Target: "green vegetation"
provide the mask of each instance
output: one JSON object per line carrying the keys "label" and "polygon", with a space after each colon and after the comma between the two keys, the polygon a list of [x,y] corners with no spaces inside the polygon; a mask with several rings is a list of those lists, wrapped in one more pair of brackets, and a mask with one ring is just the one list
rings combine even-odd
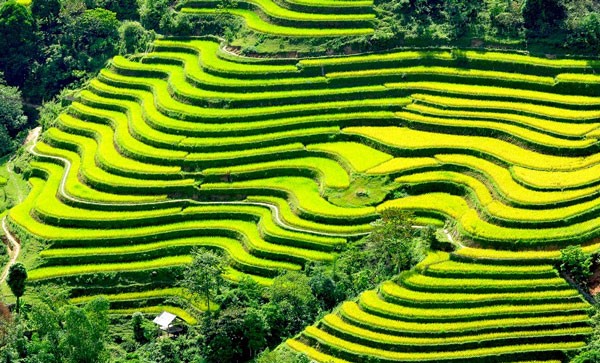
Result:
{"label": "green vegetation", "polygon": [[25,292],[25,283],[28,277],[26,269],[24,265],[20,263],[16,263],[11,265],[9,269],[6,281],[11,291],[17,300],[16,309],[17,314],[19,313],[20,303],[20,299]]}
{"label": "green vegetation", "polygon": [[[40,294],[41,300],[35,304],[17,320],[13,321],[3,319],[2,324],[8,329],[6,333],[12,335],[9,344],[4,346],[0,354],[4,360],[12,361],[21,359],[24,355],[32,359],[48,361],[84,361],[109,362],[108,339],[109,323],[108,310],[109,302],[105,299],[99,298],[92,300],[82,307],[75,306],[66,304],[63,295],[58,291],[45,291]],[[32,326],[36,327],[30,339],[22,334]]]}
{"label": "green vegetation", "polygon": [[348,187],[343,190],[331,190],[327,191],[326,196],[331,203],[344,207],[358,207],[374,205],[381,203],[395,186],[389,179],[382,177],[363,175],[353,177]]}
{"label": "green vegetation", "polygon": [[24,113],[23,108],[23,103],[21,99],[21,92],[15,87],[10,87],[6,85],[1,72],[0,74],[0,110],[3,110],[0,114],[0,155],[5,155],[10,152],[15,151],[19,143],[22,142],[23,136],[21,133],[25,128],[27,121],[27,117]]}
{"label": "green vegetation", "polygon": [[562,250],[561,249],[560,269],[571,276],[577,283],[585,285],[592,274],[591,268],[592,264],[592,256],[585,254],[579,246],[570,246]]}
{"label": "green vegetation", "polygon": [[596,363],[600,361],[600,357],[598,353],[600,328],[599,321],[600,317],[598,311],[598,307],[597,303],[593,306],[593,311],[591,319],[591,324],[593,328],[593,332],[590,338],[587,346],[576,356],[572,357],[571,362],[578,363]]}
{"label": "green vegetation", "polygon": [[[519,286],[530,282],[528,273],[515,276],[514,271],[548,271],[556,275],[551,266],[504,266],[474,265],[462,262],[460,268],[443,253],[431,254],[414,271],[402,273],[395,282],[386,282],[378,292],[371,290],[362,294],[356,302],[345,302],[338,311],[326,316],[314,326],[308,328],[300,335],[286,343],[290,348],[306,352],[312,359],[320,359],[319,349],[315,350],[308,348],[315,342],[328,345],[328,353],[348,361],[353,361],[359,356],[365,354],[384,360],[410,360],[433,361],[455,358],[475,361],[490,355],[502,360],[506,357],[528,357],[529,350],[534,349],[547,360],[560,356],[559,350],[576,348],[573,342],[565,342],[553,347],[539,342],[550,337],[586,335],[592,330],[586,324],[587,317],[585,310],[588,306],[563,279],[555,279],[557,287],[534,284],[544,292],[536,295],[529,289],[519,290]],[[487,286],[486,291],[469,291],[472,279],[486,277],[472,286]],[[562,289],[559,297],[553,297],[558,286]],[[438,292],[441,288],[446,289],[455,286],[445,294]],[[511,287],[511,294],[506,292],[502,285]],[[462,278],[455,275],[450,271],[460,271]],[[421,285],[415,285],[416,278],[423,280]],[[497,275],[502,270],[506,271],[507,276]],[[577,297],[570,303],[568,296]],[[557,321],[556,314],[564,315]],[[516,335],[520,338],[511,342]]]}
{"label": "green vegetation", "polygon": [[[71,285],[76,302],[108,293],[112,311],[120,314],[164,306],[186,309],[187,321],[204,321],[197,313],[217,298],[214,287],[200,302],[183,293],[170,290],[192,261],[191,249],[200,247],[223,251],[231,262],[223,275],[228,282],[239,282],[249,275],[262,286],[272,286],[280,270],[309,271],[312,262],[335,266],[335,273],[326,268],[313,270],[327,277],[314,284],[316,297],[323,300],[323,311],[392,277],[424,256],[427,245],[438,246],[434,231],[424,230],[422,236],[395,235],[393,229],[358,242],[354,241],[380,225],[374,222],[392,207],[417,214],[408,224],[452,222],[449,233],[459,233],[466,242],[488,249],[459,250],[456,256],[512,256],[512,249],[524,249],[523,258],[556,258],[560,247],[583,242],[597,234],[597,189],[592,167],[598,162],[595,138],[583,138],[595,129],[598,100],[591,94],[564,94],[547,80],[566,69],[574,75],[589,71],[586,63],[467,52],[465,56],[483,68],[468,72],[457,66],[451,53],[400,52],[356,57],[304,60],[299,64],[255,64],[242,57],[222,56],[214,41],[198,40],[157,40],[155,51],[138,61],[117,58],[63,114],[49,124],[43,140],[35,145],[39,160],[32,163],[32,192],[26,201],[9,212],[10,229],[21,235],[32,234],[47,247],[30,270],[31,284],[65,283]],[[577,315],[585,307],[573,299],[563,280],[544,269],[503,269],[482,265],[462,273],[467,266],[450,264],[445,268],[432,267],[428,275],[406,274],[403,288],[432,292],[421,300],[441,305],[433,296],[463,292],[459,304],[482,304],[486,294],[506,294],[501,298],[522,303],[513,307],[473,307],[472,312],[457,313],[455,319],[530,318],[560,308]],[[424,310],[395,294],[390,303],[370,293],[362,294],[360,307],[382,317],[415,320]],[[566,191],[551,187],[555,172],[576,174]],[[527,351],[551,334],[541,328],[529,346],[515,351]],[[516,176],[529,179],[544,172],[547,179],[535,179],[535,188],[518,182]],[[518,295],[545,289],[551,300]],[[497,277],[523,276],[527,273],[537,276],[529,281],[501,280]],[[436,65],[411,67],[409,62],[434,59]],[[252,357],[276,340],[243,353]],[[277,337],[292,336],[304,327],[300,325]],[[439,312],[430,314],[433,320],[449,312],[440,306]],[[399,301],[410,303],[405,309],[392,308]],[[485,70],[491,64],[502,67],[503,72]],[[312,334],[303,344],[326,337]],[[502,349],[477,354],[509,354]],[[535,254],[539,245],[554,251]],[[399,84],[397,77],[417,77]],[[528,301],[538,301],[537,306],[523,307]],[[408,248],[404,240],[419,241]],[[537,68],[526,68],[528,59]]]}
{"label": "green vegetation", "polygon": [[213,294],[220,289],[220,287],[224,282],[222,275],[225,274],[227,262],[220,256],[211,251],[201,250],[192,251],[193,260],[184,273],[184,279],[179,283],[197,299],[202,297],[207,304],[207,310],[210,311],[210,302],[213,298]]}
{"label": "green vegetation", "polygon": [[[11,51],[0,55],[0,68],[7,82],[0,85],[0,155],[17,149],[37,119],[44,132],[4,160],[3,224],[14,251],[22,248],[3,292],[13,287],[18,305],[0,306],[0,347],[5,361],[102,362],[275,362],[520,361],[561,362],[580,353],[587,360],[586,339],[595,337],[585,293],[600,245],[600,83],[598,59],[558,56],[563,53],[595,54],[599,8],[592,2],[563,1],[303,0],[182,1],[168,0],[35,0],[26,4],[0,0],[0,46]],[[180,336],[160,339],[150,319],[165,310],[181,317]],[[21,311],[12,321],[11,310]],[[502,50],[484,51],[502,44]]]}

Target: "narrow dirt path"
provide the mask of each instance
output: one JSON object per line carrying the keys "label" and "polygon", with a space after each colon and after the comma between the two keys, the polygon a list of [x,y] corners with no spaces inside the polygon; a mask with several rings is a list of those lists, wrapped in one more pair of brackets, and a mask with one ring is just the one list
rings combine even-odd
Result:
{"label": "narrow dirt path", "polygon": [[19,203],[23,201],[24,200],[24,196],[20,188],[16,185],[16,181],[12,177],[11,179],[10,175],[14,173],[14,171],[11,163],[12,159],[6,163],[6,169],[9,175],[9,176],[7,183],[8,185],[9,183],[11,188],[17,191],[17,203]]}
{"label": "narrow dirt path", "polygon": [[6,237],[8,242],[12,246],[7,246],[7,250],[9,251],[10,260],[5,267],[0,276],[0,285],[4,282],[8,275],[9,269],[16,261],[20,253],[21,247],[20,243],[14,237],[7,227],[6,220],[6,216],[2,220],[2,229]]}
{"label": "narrow dirt path", "polygon": [[[21,246],[19,242],[10,231],[7,226],[6,215],[2,220],[2,230],[6,238],[7,244],[7,250],[10,258],[1,275],[0,276],[0,285],[4,282],[7,277],[9,269],[16,261],[21,251]],[[24,143],[26,145],[30,143],[35,144],[41,133],[42,129],[40,126],[30,131]],[[14,179],[10,177],[14,172],[12,164],[12,157],[6,164],[6,168],[9,174],[9,179],[8,183],[16,183]],[[18,203],[21,203],[25,198],[21,189],[16,186],[13,187],[17,192]]]}
{"label": "narrow dirt path", "polygon": [[[22,191],[18,186],[14,178],[10,178],[10,175],[14,173],[14,167],[12,163],[14,156],[6,163],[6,169],[9,175],[8,183],[12,184],[13,189],[17,191],[17,204],[21,203],[25,198]],[[41,133],[42,129],[41,127],[37,127],[31,130],[28,135],[24,142],[24,146],[31,143],[35,144]]]}
{"label": "narrow dirt path", "polygon": [[41,133],[42,129],[42,127],[40,126],[31,130],[28,135],[24,142],[25,145],[33,141],[36,142],[39,137]]}

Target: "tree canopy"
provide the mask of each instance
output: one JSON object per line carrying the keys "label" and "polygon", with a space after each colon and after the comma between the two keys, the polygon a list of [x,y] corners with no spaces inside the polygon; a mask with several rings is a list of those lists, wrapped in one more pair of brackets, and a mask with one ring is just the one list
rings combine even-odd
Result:
{"label": "tree canopy", "polygon": [[27,277],[27,272],[25,266],[21,263],[16,263],[10,266],[6,282],[14,295],[17,299],[17,312],[19,312],[20,304],[20,299],[23,295],[26,287],[25,284]]}
{"label": "tree canopy", "polygon": [[13,0],[9,0],[0,6],[0,50],[0,72],[4,73],[5,78],[10,85],[20,86],[24,84],[30,70],[31,59],[36,46],[35,25],[34,19],[29,9]]}
{"label": "tree canopy", "polygon": [[28,119],[23,110],[23,103],[20,90],[16,87],[9,87],[4,83],[0,73],[0,155],[4,155],[14,150],[17,143],[15,140],[16,136],[26,127]]}
{"label": "tree canopy", "polygon": [[186,269],[183,278],[180,282],[180,285],[185,288],[197,299],[204,299],[207,305],[208,311],[211,312],[210,302],[215,296],[219,290],[224,284],[223,274],[225,273],[228,263],[226,258],[222,255],[210,250],[200,248],[192,251],[193,261]]}

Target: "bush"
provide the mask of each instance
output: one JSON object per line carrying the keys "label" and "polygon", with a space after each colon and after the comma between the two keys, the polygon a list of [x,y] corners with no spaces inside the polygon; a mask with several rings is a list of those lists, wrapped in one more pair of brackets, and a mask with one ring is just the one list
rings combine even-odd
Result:
{"label": "bush", "polygon": [[168,13],[168,9],[171,1],[167,0],[141,0],[140,3],[139,12],[141,24],[147,29],[159,31],[161,23],[161,19]]}
{"label": "bush", "polygon": [[312,361],[305,355],[306,354],[294,352],[282,346],[279,348],[272,351],[266,350],[256,359],[256,363],[283,363],[281,362],[290,363],[308,363]]}
{"label": "bush", "polygon": [[595,53],[600,52],[600,14],[596,13],[591,13],[582,19],[569,34],[567,38],[567,45],[587,50]]}
{"label": "bush", "polygon": [[561,250],[560,265],[560,269],[571,276],[578,283],[585,285],[587,284],[587,280],[592,274],[591,268],[592,264],[592,256],[584,253],[580,246],[570,246]]}
{"label": "bush", "polygon": [[123,55],[128,54],[133,54],[146,52],[149,48],[151,43],[155,37],[155,32],[146,30],[138,21],[127,21],[122,23],[119,29],[119,35],[120,39],[119,46],[119,54]]}
{"label": "bush", "polygon": [[0,73],[0,155],[3,155],[14,150],[16,146],[16,144],[13,139],[17,136],[19,132],[23,130],[27,123],[27,116],[25,116],[23,109],[23,103],[21,99],[21,93],[18,88],[7,86],[2,79]]}

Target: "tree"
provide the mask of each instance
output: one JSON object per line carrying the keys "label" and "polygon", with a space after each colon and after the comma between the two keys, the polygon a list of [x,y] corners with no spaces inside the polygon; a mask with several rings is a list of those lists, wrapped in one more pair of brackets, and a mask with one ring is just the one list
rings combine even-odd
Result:
{"label": "tree", "polygon": [[17,313],[19,313],[20,305],[20,299],[23,295],[25,291],[25,284],[27,277],[27,272],[25,266],[21,263],[14,263],[9,269],[8,276],[6,281],[12,292],[17,299],[17,303],[16,307]]}
{"label": "tree", "polygon": [[156,35],[151,31],[147,31],[139,22],[131,21],[125,21],[119,29],[119,35],[120,39],[119,46],[119,53],[123,55],[128,54],[133,54],[148,51],[150,45]]}
{"label": "tree", "polygon": [[0,303],[0,362],[19,362],[24,353],[22,348],[26,340],[24,336],[24,325],[20,317],[16,319],[13,318],[7,305]]}
{"label": "tree", "polygon": [[51,31],[57,24],[59,20],[59,16],[61,8],[60,0],[33,0],[30,6],[31,12],[35,20],[38,25],[39,30],[44,32]]}
{"label": "tree", "polygon": [[267,343],[266,337],[270,329],[263,311],[257,308],[251,308],[246,309],[244,317],[244,337],[246,341],[249,352],[248,356],[252,358],[266,347]]}
{"label": "tree", "polygon": [[86,1],[80,0],[59,0],[61,5],[60,15],[59,16],[61,20],[64,24],[68,24],[73,22],[75,18],[81,16],[87,8]]}
{"label": "tree", "polygon": [[58,17],[61,9],[61,5],[59,0],[32,0],[30,7],[33,16],[37,19],[43,19],[54,18]]}
{"label": "tree", "polygon": [[483,10],[482,1],[478,0],[461,0],[459,1],[456,0],[452,1],[443,1],[445,10],[448,15],[448,19],[453,29],[453,35],[454,39],[464,36],[475,22],[476,19],[479,12]]}
{"label": "tree", "polygon": [[412,268],[424,257],[427,246],[423,245],[422,241],[419,237],[419,230],[413,227],[414,223],[414,216],[406,211],[391,208],[381,211],[381,219],[374,224],[374,228],[372,232],[367,238],[367,244],[366,248],[371,251],[372,256],[378,260],[379,269],[387,275],[395,275],[403,270]]}
{"label": "tree", "polygon": [[140,5],[139,9],[140,21],[145,28],[151,30],[160,31],[162,18],[168,14],[169,10],[170,0],[140,0]]}
{"label": "tree", "polygon": [[24,114],[20,91],[15,87],[11,87],[4,84],[0,77],[0,156],[8,153],[14,150],[17,144],[14,139],[20,131],[24,128],[27,123],[27,118]]}
{"label": "tree", "polygon": [[38,303],[33,304],[27,316],[27,326],[35,333],[25,347],[28,357],[32,361],[36,361],[36,357],[39,361],[56,362],[61,362],[63,355],[61,341],[64,334],[62,305],[61,308],[48,301],[43,301]]}
{"label": "tree", "polygon": [[67,26],[63,40],[70,50],[70,56],[77,60],[77,70],[85,71],[89,72],[101,68],[109,58],[116,54],[119,40],[119,33],[118,31],[120,24],[116,17],[115,13],[104,9],[94,9],[84,11],[84,13]]}
{"label": "tree", "polygon": [[267,343],[266,338],[269,328],[263,310],[256,308],[245,308],[238,306],[233,306],[221,311],[216,318],[211,320],[205,318],[202,328],[202,334],[204,338],[203,348],[204,356],[208,362],[238,362],[247,361],[256,355],[255,354],[265,348]]}
{"label": "tree", "polygon": [[600,363],[600,304],[596,298],[596,303],[593,307],[593,311],[594,313],[591,317],[590,321],[593,329],[592,333],[588,340],[588,344],[583,348],[581,349],[579,354],[569,361],[572,363]]}
{"label": "tree", "polygon": [[24,113],[21,93],[17,87],[11,87],[4,84],[0,77],[0,125],[3,126],[8,133],[10,137],[14,137],[23,129],[27,122],[27,118]]}
{"label": "tree", "polygon": [[343,300],[344,296],[340,294],[335,282],[332,277],[328,274],[326,269],[322,266],[308,266],[305,268],[310,279],[309,282],[313,295],[319,300],[322,310],[330,310],[339,302]]}
{"label": "tree", "polygon": [[88,0],[87,8],[102,8],[114,12],[119,20],[133,20],[138,18],[138,0]]}
{"label": "tree", "polygon": [[568,36],[568,44],[572,46],[576,46],[586,50],[600,52],[600,13],[590,13],[584,17],[574,25],[574,29],[571,29]]}
{"label": "tree", "polygon": [[146,342],[145,331],[143,325],[144,317],[142,313],[140,312],[136,312],[132,315],[132,319],[131,322],[135,341],[142,344]]}
{"label": "tree", "polygon": [[264,302],[263,299],[264,288],[258,284],[255,280],[248,276],[243,276],[242,278],[235,287],[225,290],[219,297],[219,303],[222,309],[225,309],[231,307],[239,307],[243,308],[252,307],[259,307]]}
{"label": "tree", "polygon": [[233,307],[222,311],[216,318],[211,320],[205,318],[202,331],[204,338],[205,336],[203,349],[204,355],[208,362],[235,362],[240,360],[244,355],[244,308]]}
{"label": "tree", "polygon": [[100,297],[93,299],[82,307],[67,304],[65,290],[59,287],[58,296],[50,296],[50,289],[58,286],[50,286],[43,289],[35,290],[39,294],[26,314],[20,314],[11,338],[6,347],[0,348],[0,358],[7,362],[81,363],[98,363],[107,362],[109,357],[107,349],[109,321],[108,311],[109,303],[106,298]]}
{"label": "tree", "polygon": [[14,0],[10,0],[2,4],[0,8],[0,47],[3,51],[0,54],[0,72],[3,72],[8,84],[15,86],[19,86],[23,85],[28,74],[31,60],[35,51],[35,47],[34,20],[28,8],[15,2]]}
{"label": "tree", "polygon": [[196,298],[204,298],[207,304],[207,310],[210,316],[210,302],[216,294],[225,281],[222,275],[224,274],[228,265],[227,259],[221,255],[210,250],[200,248],[192,251],[193,261],[185,270],[180,285],[185,288]]}
{"label": "tree", "polygon": [[[32,65],[32,70],[25,87],[27,97],[35,102],[41,102],[51,99],[65,88],[77,88],[84,81],[104,66],[109,59],[116,54],[119,48],[119,28],[120,24],[116,17],[115,13],[102,9],[86,10],[83,0],[61,0],[61,9],[58,24],[55,28],[55,34],[44,39],[44,44]],[[46,35],[50,32],[40,32]]]}
{"label": "tree", "polygon": [[170,339],[157,339],[148,347],[149,351],[146,358],[143,362],[153,363],[157,363],[170,362],[177,363],[181,362],[181,355],[180,348],[177,343],[179,343]]}
{"label": "tree", "polygon": [[72,91],[67,89],[63,89],[54,99],[42,103],[42,106],[38,107],[38,122],[42,127],[44,131],[49,129],[53,127],[56,123],[58,116],[64,112],[70,102],[66,99],[71,95]]}
{"label": "tree", "polygon": [[271,330],[270,336],[278,340],[295,335],[299,332],[307,325],[311,324],[319,313],[319,303],[313,294],[310,284],[310,279],[305,275],[299,272],[289,271],[274,278],[273,283],[267,290],[267,294],[270,300],[263,308],[266,318]]}
{"label": "tree", "polygon": [[300,353],[293,351],[288,348],[281,346],[276,349],[272,351],[266,350],[256,359],[256,363],[279,363],[283,362],[288,363],[310,363],[311,359],[307,357],[304,353]]}
{"label": "tree", "polygon": [[526,0],[522,10],[525,28],[534,36],[545,36],[556,30],[562,23],[566,17],[566,12],[562,0]]}
{"label": "tree", "polygon": [[109,305],[109,301],[103,297],[99,297],[90,301],[82,308],[68,304],[63,314],[65,333],[61,340],[61,347],[67,362],[103,362],[108,361],[108,353],[106,349],[108,337],[109,319],[108,313]]}
{"label": "tree", "polygon": [[560,265],[561,270],[567,273],[578,283],[586,285],[587,283],[587,279],[591,276],[592,256],[583,252],[580,246],[573,245],[561,250]]}
{"label": "tree", "polygon": [[431,241],[434,237],[433,232],[426,228],[421,229],[413,227],[415,219],[411,213],[395,209],[388,209],[381,212],[381,218],[374,223],[374,227],[370,235],[346,247],[338,257],[335,263],[334,273],[332,277],[335,283],[335,293],[336,299],[350,298],[362,291],[375,287],[378,283],[391,278],[402,271],[412,268],[425,257],[429,249]]}

